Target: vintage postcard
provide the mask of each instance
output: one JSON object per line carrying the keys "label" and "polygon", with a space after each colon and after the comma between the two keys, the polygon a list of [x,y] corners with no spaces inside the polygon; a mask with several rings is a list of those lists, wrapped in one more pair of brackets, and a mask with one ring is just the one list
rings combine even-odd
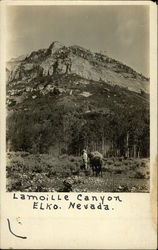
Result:
{"label": "vintage postcard", "polygon": [[157,249],[157,243],[157,121],[157,9],[156,4],[150,1],[14,1],[4,1],[0,4],[1,16],[1,84],[0,88],[1,122],[0,146],[1,154],[1,226],[0,243],[1,249]]}

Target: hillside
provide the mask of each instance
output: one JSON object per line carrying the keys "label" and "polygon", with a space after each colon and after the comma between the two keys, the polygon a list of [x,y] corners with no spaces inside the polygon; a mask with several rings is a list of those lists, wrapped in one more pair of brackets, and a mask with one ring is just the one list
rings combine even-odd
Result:
{"label": "hillside", "polygon": [[90,150],[99,150],[105,155],[112,155],[141,156],[145,157],[149,155],[149,79],[125,65],[105,55],[98,53],[94,53],[79,46],[73,46],[67,47],[58,42],[53,42],[47,49],[43,49],[36,51],[25,57],[8,62],[7,71],[7,104],[8,108],[7,127],[7,148],[14,151],[24,150],[34,153],[45,153],[60,154],[65,153],[79,155],[85,146]]}

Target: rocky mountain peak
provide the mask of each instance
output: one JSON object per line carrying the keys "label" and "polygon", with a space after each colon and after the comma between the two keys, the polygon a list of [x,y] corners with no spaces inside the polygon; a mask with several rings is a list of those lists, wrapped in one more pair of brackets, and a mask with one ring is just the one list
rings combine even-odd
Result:
{"label": "rocky mountain peak", "polygon": [[64,45],[58,41],[53,41],[50,45],[48,49],[49,50],[51,50],[51,54],[53,54],[58,50],[63,47],[64,47]]}
{"label": "rocky mountain peak", "polygon": [[[120,87],[127,88],[128,90],[140,93],[143,91],[147,93],[149,92],[149,79],[148,79],[128,66],[116,60],[104,55],[100,53],[93,53],[89,50],[77,45],[67,47],[63,44],[58,41],[53,41],[47,49],[42,49],[32,52],[29,57],[28,57],[19,63],[14,68],[12,67],[8,77],[9,81],[14,81],[25,80],[30,81],[35,78],[44,77],[48,75],[52,77],[55,75],[61,76],[64,74],[69,74],[70,76],[73,74],[77,75],[89,81],[90,80],[99,82],[101,81],[110,85],[114,86],[116,85]],[[7,68],[10,70],[10,67]]]}

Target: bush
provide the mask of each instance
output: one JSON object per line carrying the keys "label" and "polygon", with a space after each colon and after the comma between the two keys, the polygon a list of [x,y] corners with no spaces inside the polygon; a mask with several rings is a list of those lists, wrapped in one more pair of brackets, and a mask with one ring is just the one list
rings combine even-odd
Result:
{"label": "bush", "polygon": [[49,169],[47,174],[46,172],[46,176],[49,178],[53,176],[56,176],[57,173],[56,170],[52,169]]}
{"label": "bush", "polygon": [[63,181],[62,186],[58,191],[59,192],[71,192],[72,191],[72,187],[73,181],[71,178],[67,178],[67,179]]}
{"label": "bush", "polygon": [[63,159],[67,158],[67,155],[65,154],[63,154],[59,156],[59,159]]}
{"label": "bush", "polygon": [[147,162],[146,161],[142,161],[140,165],[142,166],[140,167],[146,167],[147,166]]}
{"label": "bush", "polygon": [[121,166],[122,164],[122,163],[118,161],[117,163],[116,161],[114,165],[117,166]]}
{"label": "bush", "polygon": [[90,176],[91,172],[90,170],[85,170],[85,176]]}
{"label": "bush", "polygon": [[71,162],[75,162],[75,157],[71,156],[70,155],[69,159]]}
{"label": "bush", "polygon": [[79,175],[80,171],[80,169],[76,169],[72,171],[72,175]]}
{"label": "bush", "polygon": [[123,170],[119,169],[115,170],[114,169],[114,174],[122,174]]}
{"label": "bush", "polygon": [[108,159],[107,162],[109,165],[113,164],[113,160],[112,159]]}
{"label": "bush", "polygon": [[75,162],[76,168],[80,169],[80,162],[76,162],[76,164]]}
{"label": "bush", "polygon": [[102,172],[112,172],[112,171],[109,167],[103,166],[102,168]]}
{"label": "bush", "polygon": [[21,180],[15,180],[15,182],[14,182],[9,186],[8,191],[22,191],[22,185]]}
{"label": "bush", "polygon": [[124,163],[124,165],[129,166],[127,165],[131,164],[131,161],[129,160],[125,160]]}
{"label": "bush", "polygon": [[67,150],[64,148],[61,149],[61,154],[64,155],[68,154],[67,153]]}
{"label": "bush", "polygon": [[145,179],[146,177],[145,173],[143,173],[143,172],[139,170],[139,171],[136,172],[135,177],[135,178],[140,179]]}
{"label": "bush", "polygon": [[28,152],[21,152],[21,157],[26,157],[31,153]]}
{"label": "bush", "polygon": [[109,160],[107,158],[103,158],[103,161],[106,162]]}
{"label": "bush", "polygon": [[137,167],[137,165],[136,164],[132,164],[129,169],[131,170],[135,170]]}
{"label": "bush", "polygon": [[71,176],[71,172],[67,170],[67,171],[60,173],[60,177],[62,178],[66,178]]}
{"label": "bush", "polygon": [[120,186],[122,185],[118,186],[120,187],[115,187],[113,188],[113,192],[130,192],[130,191],[129,187],[125,184],[125,185]]}
{"label": "bush", "polygon": [[32,170],[33,172],[38,173],[42,173],[43,171],[43,166],[39,164],[40,165],[35,165],[33,169]]}
{"label": "bush", "polygon": [[121,163],[123,161],[123,157],[119,157],[118,159]]}

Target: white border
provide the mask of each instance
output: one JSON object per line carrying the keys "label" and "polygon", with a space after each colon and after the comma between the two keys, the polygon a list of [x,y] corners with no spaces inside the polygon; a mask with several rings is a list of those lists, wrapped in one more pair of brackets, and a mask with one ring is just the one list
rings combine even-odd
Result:
{"label": "white border", "polygon": [[[35,248],[61,248],[66,245],[67,248],[87,248],[118,249],[128,248],[141,249],[156,249],[156,239],[157,235],[155,229],[153,219],[156,219],[156,213],[151,214],[152,207],[157,201],[156,197],[153,198],[152,193],[155,192],[155,185],[153,181],[154,167],[156,163],[157,149],[157,11],[156,4],[149,1],[62,1],[4,1],[0,2],[1,12],[1,68],[0,101],[1,113],[0,120],[0,140],[1,144],[0,148],[1,178],[1,211],[2,215],[1,224],[2,229],[1,240],[1,247],[6,248],[10,247],[19,249],[24,248],[30,249]],[[7,6],[13,6],[32,5],[36,6],[49,5],[91,5],[95,6],[100,5],[146,5],[150,6],[150,134],[150,142],[151,186],[151,194],[135,193],[126,193],[120,194],[125,203],[113,214],[102,215],[98,213],[92,214],[79,214],[76,212],[62,214],[48,214],[34,213],[30,208],[30,204],[26,203],[26,207],[23,206],[21,202],[16,203],[16,208],[12,198],[12,194],[5,192],[6,183],[5,172],[6,161],[5,157],[6,147],[5,136],[6,126],[5,101],[6,97],[5,74],[6,37],[6,17],[5,12]],[[6,228],[6,218],[10,216],[14,217],[19,214],[19,210],[21,216],[26,219],[25,223],[29,222],[29,230],[32,230],[32,238],[24,242],[20,242],[8,235],[8,228]],[[52,218],[56,219],[54,226],[57,232],[52,243],[51,237],[46,237],[44,234],[45,227],[52,229],[51,224]],[[66,233],[63,222],[68,226],[68,232],[73,225],[70,239]],[[32,220],[38,224],[39,236],[35,235],[37,231],[34,231]],[[87,234],[87,245],[85,246],[86,241],[84,232]],[[68,237],[60,240],[65,234]],[[58,224],[63,225],[63,230],[58,225]],[[70,242],[71,236],[74,241]],[[82,221],[78,224],[79,218]],[[77,225],[81,226],[77,229]],[[72,198],[75,195],[71,194]],[[132,227],[135,230],[131,231]]]}

